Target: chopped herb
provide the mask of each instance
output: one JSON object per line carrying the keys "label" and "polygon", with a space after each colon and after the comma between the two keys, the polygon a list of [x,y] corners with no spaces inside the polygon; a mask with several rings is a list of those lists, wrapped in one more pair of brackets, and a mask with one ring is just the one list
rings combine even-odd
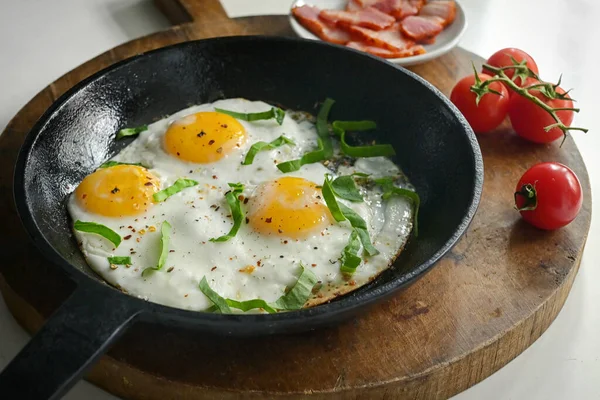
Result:
{"label": "chopped herb", "polygon": [[332,123],[332,127],[347,131],[363,131],[372,130],[377,128],[377,124],[373,121],[369,120],[365,120],[361,121],[335,121]]}
{"label": "chopped herb", "polygon": [[157,264],[155,267],[151,267],[145,268],[142,272],[142,276],[144,277],[153,272],[162,269],[166,261],[168,253],[168,249],[170,240],[171,226],[167,221],[164,221],[161,226],[160,251],[159,259]]}
{"label": "chopped herb", "polygon": [[135,136],[142,132],[147,130],[149,126],[145,125],[144,125],[137,127],[133,128],[129,128],[121,129],[117,134],[116,139],[119,140],[125,137],[134,136]]}
{"label": "chopped herb", "polygon": [[122,240],[119,234],[104,225],[93,222],[85,222],[78,220],[74,224],[74,229],[78,231],[89,233],[93,233],[101,236],[112,242],[117,248]]}
{"label": "chopped herb", "polygon": [[331,186],[331,179],[329,174],[325,174],[325,180],[322,187],[322,191],[323,197],[332,215],[337,222],[340,222],[346,220],[335,197],[335,195]]}
{"label": "chopped herb", "polygon": [[333,147],[327,123],[330,110],[335,101],[329,98],[327,98],[322,105],[317,116],[316,127],[318,135],[317,142],[318,146],[317,150],[304,154],[300,159],[292,160],[277,164],[277,167],[280,171],[285,173],[299,170],[304,165],[314,163],[331,158],[333,154]]}
{"label": "chopped herb", "polygon": [[169,197],[181,191],[186,188],[191,187],[198,185],[198,182],[190,179],[183,179],[181,178],[176,180],[174,184],[158,192],[153,194],[153,200],[156,202],[161,202],[165,200]]}
{"label": "chopped herb", "polygon": [[260,120],[266,120],[274,118],[279,125],[282,125],[285,116],[285,112],[281,109],[276,107],[272,107],[271,110],[262,112],[254,113],[243,113],[217,108],[214,110],[220,113],[226,114],[238,119],[250,122]]}
{"label": "chopped herb", "polygon": [[272,314],[278,312],[270,306],[267,302],[261,299],[254,299],[240,302],[232,299],[225,299],[228,305],[233,308],[239,309],[245,312],[254,309],[260,309],[260,308],[264,309],[267,313]]}
{"label": "chopped herb", "polygon": [[344,249],[341,258],[341,265],[340,270],[345,273],[349,274],[353,274],[356,270],[356,269],[360,264],[362,260],[358,253],[360,249],[360,241],[357,234],[355,230],[353,230],[349,238],[348,243]]}
{"label": "chopped herb", "polygon": [[216,307],[214,311],[217,311],[224,314],[228,314],[232,312],[226,300],[217,293],[212,289],[210,287],[205,277],[203,277],[199,284],[199,288],[203,293],[214,305]]}
{"label": "chopped herb", "polygon": [[315,285],[317,284],[318,279],[313,272],[301,265],[301,273],[296,282],[286,293],[273,303],[270,305],[277,310],[296,310],[301,309],[309,298]]}
{"label": "chopped herb", "polygon": [[332,124],[334,133],[340,137],[340,145],[342,152],[346,155],[353,157],[361,157],[365,158],[369,157],[388,156],[392,156],[396,154],[394,148],[389,144],[365,146],[349,146],[345,140],[346,130],[359,130],[363,131],[377,128],[375,122],[371,121],[334,121]]}
{"label": "chopped herb", "polygon": [[205,312],[231,313],[231,308],[239,309],[245,312],[250,310],[259,308],[263,309],[268,313],[274,313],[278,310],[285,310],[290,311],[302,308],[310,296],[314,287],[318,283],[318,278],[309,270],[301,266],[301,272],[296,282],[290,287],[288,291],[273,303],[269,304],[265,301],[261,299],[253,299],[241,302],[236,300],[224,298],[214,291],[208,284],[206,277],[203,277],[199,285],[200,290],[204,293],[213,304]]}
{"label": "chopped herb", "polygon": [[113,167],[119,165],[130,165],[143,167],[145,166],[140,163],[126,163],[115,161],[107,161],[105,162],[98,167],[101,168],[106,168]]}
{"label": "chopped herb", "polygon": [[353,210],[343,204],[338,202],[331,187],[331,177],[326,173],[322,191],[324,199],[332,215],[336,221],[340,222],[347,219],[356,231],[366,253],[371,256],[378,254],[380,252],[372,245],[365,221]]}
{"label": "chopped herb", "polygon": [[317,115],[316,125],[317,135],[321,138],[322,142],[324,159],[330,158],[333,154],[333,146],[330,135],[329,131],[328,122],[328,118],[331,108],[335,102],[333,99],[327,98],[322,105]]}
{"label": "chopped herb", "polygon": [[243,160],[242,165],[248,165],[252,164],[255,157],[258,152],[262,150],[271,150],[281,146],[287,144],[294,146],[295,144],[292,140],[282,135],[269,143],[262,141],[260,141],[252,145],[247,154],[244,161]]}
{"label": "chopped herb", "polygon": [[349,221],[351,225],[356,231],[365,251],[369,256],[373,256],[379,254],[379,251],[372,245],[368,231],[366,223],[355,211],[341,203],[339,205],[341,210],[345,217]]}
{"label": "chopped herb", "polygon": [[418,236],[418,214],[420,206],[420,199],[419,195],[415,192],[411,190],[403,188],[396,187],[394,184],[394,177],[384,177],[382,178],[374,179],[374,182],[382,187],[383,191],[382,198],[385,200],[395,195],[406,197],[412,201],[414,208],[414,232],[415,236]]}
{"label": "chopped herb", "polygon": [[244,189],[244,185],[239,183],[229,183],[228,185],[233,189],[226,193],[225,197],[228,204],[230,208],[234,223],[231,229],[228,234],[215,238],[210,239],[211,242],[220,242],[227,241],[236,235],[245,217],[244,213],[241,207],[241,203],[238,197],[242,193]]}
{"label": "chopped herb", "polygon": [[331,182],[331,187],[336,196],[343,199],[354,202],[363,202],[364,200],[358,189],[352,176],[350,175],[338,177]]}
{"label": "chopped herb", "polygon": [[130,265],[132,264],[131,257],[127,256],[116,256],[114,257],[108,257],[108,261],[110,264],[119,265]]}

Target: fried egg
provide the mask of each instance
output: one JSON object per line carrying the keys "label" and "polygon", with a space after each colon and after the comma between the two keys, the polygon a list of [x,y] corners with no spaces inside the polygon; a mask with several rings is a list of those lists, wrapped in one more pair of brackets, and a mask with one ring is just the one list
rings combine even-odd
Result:
{"label": "fried egg", "polygon": [[[209,309],[213,304],[197,286],[204,276],[213,290],[223,297],[238,300],[262,299],[268,302],[276,301],[297,280],[301,265],[315,274],[319,282],[306,306],[318,304],[364,285],[390,266],[405,244],[412,229],[413,212],[410,200],[397,196],[384,200],[378,186],[359,186],[364,202],[356,203],[338,199],[343,204],[353,209],[366,223],[372,242],[380,254],[364,258],[352,277],[340,272],[340,257],[352,233],[349,221],[336,222],[323,197],[322,187],[326,173],[333,177],[358,173],[368,174],[373,178],[403,174],[389,158],[379,157],[351,160],[329,160],[302,166],[298,171],[283,173],[276,167],[279,162],[297,159],[317,147],[317,133],[313,119],[304,113],[288,111],[281,126],[273,119],[248,122],[217,111],[223,109],[244,113],[268,111],[272,106],[264,102],[239,99],[230,99],[191,107],[153,123],[111,161],[136,165],[118,165],[99,169],[85,178],[68,199],[68,210],[72,219],[102,224],[121,235],[122,242],[117,246],[101,236],[74,230],[74,235],[90,267],[109,283],[134,296],[169,306],[198,311]],[[229,233],[234,220],[225,195],[231,190],[229,183],[241,183],[245,186],[238,198],[245,217],[237,233],[228,241],[210,241]],[[161,225],[166,220],[172,228],[166,262],[159,272],[141,275],[144,270],[156,266],[160,255]],[[241,164],[255,142],[270,142],[283,135],[295,143],[258,152],[250,165]],[[189,179],[198,183],[158,202],[153,199],[154,194],[174,184],[179,179]],[[126,265],[110,264],[108,257],[131,257],[131,263]],[[402,185],[412,188],[406,180]]]}

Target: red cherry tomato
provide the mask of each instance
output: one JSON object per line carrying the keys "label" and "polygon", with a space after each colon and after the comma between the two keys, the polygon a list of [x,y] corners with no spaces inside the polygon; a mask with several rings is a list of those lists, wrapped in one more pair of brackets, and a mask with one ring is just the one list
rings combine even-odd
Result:
{"label": "red cherry tomato", "polygon": [[[471,86],[475,83],[475,76],[471,75],[460,80],[453,89],[451,94],[450,99],[463,114],[473,129],[477,133],[485,133],[492,130],[502,123],[507,114],[509,102],[509,95],[507,89],[499,82],[494,82],[490,84],[489,88],[503,94],[488,93],[483,96],[478,104],[476,104],[476,94],[470,90]],[[489,80],[491,76],[484,74],[479,74],[479,78],[483,81]]]}
{"label": "red cherry tomato", "polygon": [[[558,128],[554,128],[547,132],[544,128],[557,122],[544,110],[530,100],[523,97],[515,93],[510,97],[508,113],[513,128],[518,135],[530,141],[537,143],[549,143],[559,138],[563,137],[563,132]],[[573,108],[573,102],[568,97],[564,100],[558,99],[550,99],[536,89],[532,89],[528,92],[536,97],[552,108]],[[570,126],[573,120],[574,112],[569,110],[556,111],[557,116],[565,126]],[[565,94],[563,88],[557,87],[555,91],[559,94]],[[535,84],[534,80],[529,84]]]}
{"label": "red cherry tomato", "polygon": [[573,171],[562,164],[551,162],[535,164],[522,176],[515,189],[515,203],[525,221],[541,229],[550,230],[560,228],[570,223],[577,215],[581,208],[583,198],[581,184]]}
{"label": "red cherry tomato", "polygon": [[[514,64],[511,58],[512,57],[518,62],[526,61],[527,67],[533,71],[537,75],[539,74],[538,67],[533,58],[528,54],[520,49],[512,48],[506,48],[496,52],[488,59],[486,63],[495,67],[502,67],[513,66]],[[514,69],[506,69],[504,72],[511,80],[514,74]],[[483,67],[482,72],[493,76],[495,74]],[[523,86],[520,78],[515,81],[519,86]]]}

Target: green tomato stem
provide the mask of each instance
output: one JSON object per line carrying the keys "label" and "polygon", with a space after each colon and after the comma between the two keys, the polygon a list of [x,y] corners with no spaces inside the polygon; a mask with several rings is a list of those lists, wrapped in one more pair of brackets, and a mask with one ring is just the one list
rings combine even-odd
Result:
{"label": "green tomato stem", "polygon": [[[520,190],[514,193],[515,205],[518,211],[529,211],[537,209],[537,193],[534,185],[528,184],[524,184],[520,189]],[[518,196],[523,197],[525,201],[522,207],[518,207]]]}
{"label": "green tomato stem", "polygon": [[[535,96],[528,92],[530,89],[539,87],[548,88],[550,92],[554,92],[555,88],[552,84],[546,82],[537,84],[524,88],[519,86],[505,74],[504,69],[527,69],[527,65],[516,65],[508,67],[494,67],[484,63],[483,68],[491,71],[496,74],[491,78],[482,82],[479,77],[475,68],[475,84],[471,87],[471,91],[479,95],[481,93],[490,92],[489,85],[494,82],[501,82],[523,97],[534,103],[548,113],[557,123],[548,126],[544,128],[547,132],[555,128],[562,130],[564,137],[561,146],[566,139],[568,131],[573,130],[581,131],[585,133],[589,129],[578,127],[569,127],[562,123],[556,111],[567,111],[580,112],[578,108],[563,107],[555,108],[551,107]],[[529,69],[530,76],[536,77],[538,76]]]}

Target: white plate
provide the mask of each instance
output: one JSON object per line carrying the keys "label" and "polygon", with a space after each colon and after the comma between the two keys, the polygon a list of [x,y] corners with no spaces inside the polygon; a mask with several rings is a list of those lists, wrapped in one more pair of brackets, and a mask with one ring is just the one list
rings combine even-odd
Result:
{"label": "white plate", "polygon": [[[435,44],[423,45],[427,53],[409,57],[390,59],[386,59],[389,61],[399,65],[408,66],[426,62],[438,57],[448,52],[458,44],[467,27],[466,15],[459,2],[456,1],[457,9],[455,21],[438,35]],[[344,9],[348,1],[346,0],[297,0],[292,4],[292,8],[306,4],[316,6],[322,9]],[[299,24],[290,12],[289,19],[292,27],[296,34],[303,38],[317,40],[321,40],[316,36]]]}

